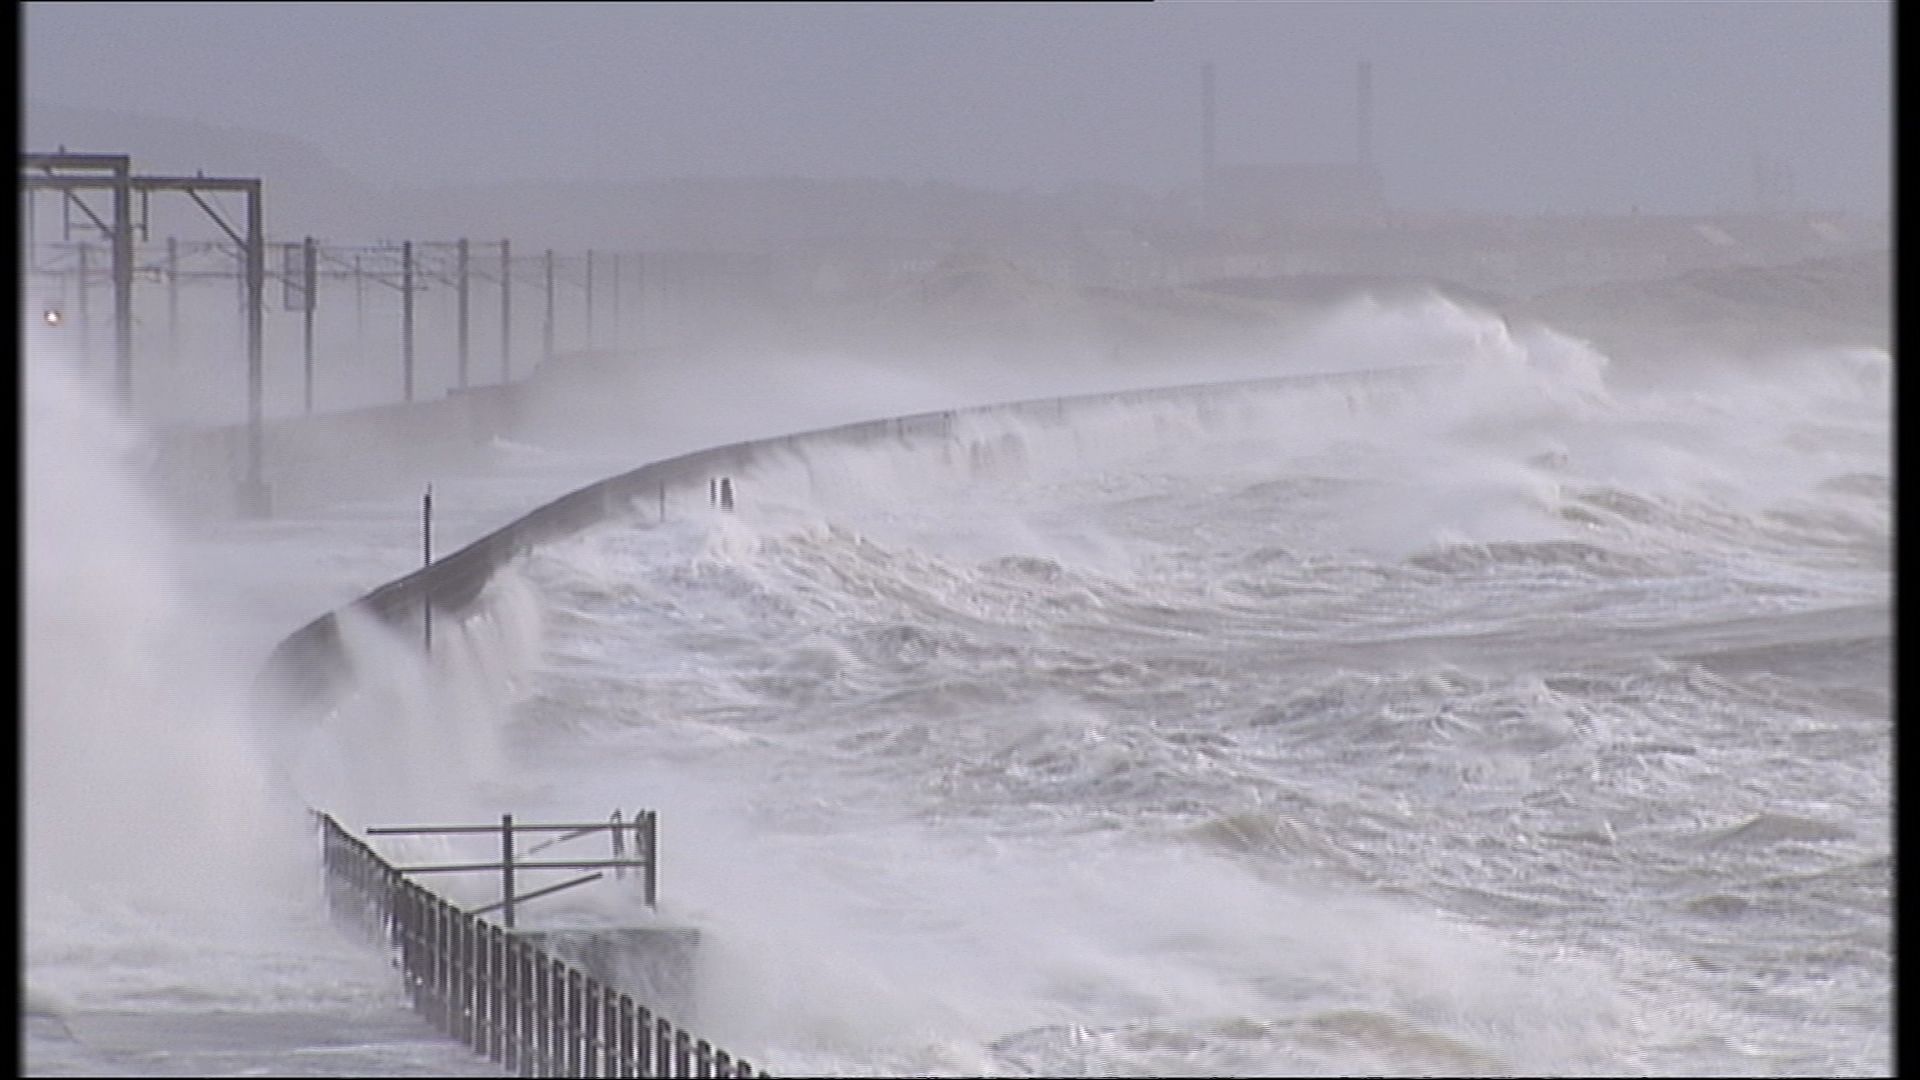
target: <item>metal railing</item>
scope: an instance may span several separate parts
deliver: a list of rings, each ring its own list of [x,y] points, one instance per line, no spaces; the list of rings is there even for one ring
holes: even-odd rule
[[[657,908],[658,852],[657,811],[635,810],[630,824],[624,822],[616,809],[607,822],[576,824],[516,824],[511,814],[503,814],[499,825],[368,827],[366,835],[452,835],[496,832],[500,835],[502,858],[496,862],[467,862],[403,866],[395,868],[402,873],[454,873],[494,871],[501,873],[501,900],[467,912],[476,916],[500,910],[507,929],[514,929],[516,904],[602,879],[604,867],[612,869],[618,878],[630,869],[640,874],[644,900],[649,908]],[[612,858],[529,862],[516,857],[515,835],[529,833],[558,833],[518,854],[532,856],[561,842],[605,832],[611,841]],[[597,872],[525,893],[516,893],[515,870],[593,869]],[[632,832],[632,854],[628,854],[628,830]]]
[[[467,913],[413,881],[324,813],[314,814],[321,833],[329,909],[336,918],[356,924],[391,949],[413,1008],[435,1026],[516,1075],[535,1077],[765,1077],[769,1074],[693,1035],[570,964],[552,956],[509,929]]]

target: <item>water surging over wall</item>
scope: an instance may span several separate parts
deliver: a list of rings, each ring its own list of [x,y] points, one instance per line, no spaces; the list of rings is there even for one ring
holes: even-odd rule
[[[1886,356],[1868,353],[1766,358],[1741,371],[1686,370],[1644,386],[1614,386],[1600,357],[1563,338],[1518,336],[1489,320],[1478,360],[1365,389],[1330,384],[958,414],[941,437],[860,446],[799,439],[736,473],[736,512],[638,513],[536,553],[528,572],[547,600],[547,657],[513,726],[531,788],[570,795],[644,789],[666,822],[669,893],[708,931],[702,1027],[781,1069],[841,1071],[1108,1073],[1866,1070],[1886,1061],[1888,541]]]

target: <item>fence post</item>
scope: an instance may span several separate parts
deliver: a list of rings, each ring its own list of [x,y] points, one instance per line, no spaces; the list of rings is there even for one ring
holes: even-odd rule
[[[452,969],[453,961],[451,907],[435,896],[430,899],[433,963],[432,968],[439,1028],[447,1031],[455,1021]]]
[[[407,982],[410,1002],[415,1011],[421,1011],[424,1003],[423,981],[421,975],[420,917],[417,888],[410,885],[402,889],[399,899],[400,921],[402,937],[402,966]]]
[[[551,1006],[551,994],[547,979],[547,957],[529,943],[532,977],[530,1002],[529,1027],[527,1032],[528,1052],[531,1068],[522,1070],[525,1074],[537,1077],[551,1075],[546,1058],[546,1032],[545,1013]]]
[[[675,1075],[673,1065],[673,1030],[671,1025],[666,1019],[656,1017],[654,1021],[653,1039],[654,1061],[653,1075],[657,1077],[670,1077]]]
[[[583,998],[580,1006],[582,1055],[577,1067],[579,1075],[589,1077],[606,1075],[601,1068],[604,1059],[601,1037],[604,1004],[603,999],[603,987],[597,979],[590,979],[582,982]]]
[[[446,905],[449,946],[450,1035],[464,1044],[470,1044],[471,1028],[469,961],[469,920],[450,905]]]
[[[540,1017],[545,1000],[545,988],[543,984],[541,966],[544,956],[530,943],[522,941],[526,944],[527,961],[526,1009],[522,1034],[522,1040],[525,1048],[522,1069],[523,1075],[546,1075]]]
[[[430,896],[421,887],[415,886],[411,891],[413,900],[412,909],[415,932],[414,964],[418,991],[416,1010],[437,1023],[436,949],[434,912]]]
[[[488,1053],[490,1033],[488,1019],[488,1008],[495,985],[492,978],[489,948],[488,925],[476,919],[470,918],[462,920],[468,936],[468,977],[470,996],[469,1046],[478,1054],[484,1056]]]
[[[526,971],[527,956],[523,941],[503,931],[503,938],[505,942],[509,992],[500,1037],[504,1050],[503,1063],[509,1071],[518,1075],[527,1072],[522,1038],[523,1022],[529,992]]]
[[[632,1024],[630,1037],[630,1066],[641,1076],[658,1076],[654,1048],[654,1023],[650,1010],[642,1006],[632,1009],[628,1018]]]
[[[603,997],[603,1008],[602,1031],[603,1035],[601,1076],[614,1077],[627,1075],[628,1071],[625,1062],[627,1046],[630,1041],[626,1020],[621,1011],[622,1003],[626,1001],[625,995],[608,986]]]
[[[555,958],[548,957],[546,967],[546,1000],[544,1010],[544,1039],[546,1047],[546,1070],[548,1075],[565,1075],[563,1066],[566,1044],[565,1016],[566,992],[565,965]]]
[[[565,984],[566,1001],[562,1015],[565,1033],[565,1050],[564,1065],[566,1076],[584,1076],[583,1063],[585,1059],[583,1009],[584,988],[579,970],[569,965],[565,966]]]
[[[484,924],[487,955],[487,977],[488,993],[486,1013],[487,1033],[486,1056],[495,1064],[505,1064],[504,1020],[507,1005],[512,999],[513,973],[507,961],[507,950],[504,937],[499,927],[493,924]]]

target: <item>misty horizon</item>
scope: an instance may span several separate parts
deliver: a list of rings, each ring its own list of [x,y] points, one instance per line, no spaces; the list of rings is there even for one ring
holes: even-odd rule
[[[190,124],[234,140],[311,149],[313,166],[377,192],[576,183],[619,185],[701,180],[896,183],[1042,196],[1104,186],[1173,198],[1200,188],[1203,171],[1202,68],[1215,71],[1215,158],[1220,168],[1376,164],[1386,204],[1406,212],[1696,214],[1747,210],[1768,194],[1788,208],[1885,215],[1891,194],[1891,20],[1889,4],[1495,5],[1177,4],[1003,8],[819,5],[497,6],[453,11],[429,5],[25,5],[22,55],[28,139],[62,138],[37,118],[79,110],[142,123]],[[1360,119],[1356,69],[1371,66],[1372,116]],[[256,172],[244,150],[210,168]]]

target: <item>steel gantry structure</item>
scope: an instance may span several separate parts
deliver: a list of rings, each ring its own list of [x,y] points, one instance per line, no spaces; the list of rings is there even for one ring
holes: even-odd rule
[[[76,205],[111,242],[115,319],[115,367],[118,392],[124,404],[132,401],[133,194],[138,192],[144,201],[153,192],[182,192],[197,204],[244,253],[246,288],[246,344],[248,376],[247,470],[241,485],[240,504],[251,513],[263,515],[268,511],[267,489],[262,475],[263,305],[266,242],[263,229],[262,182],[259,178],[132,175],[129,154],[70,153],[63,149],[54,153],[22,153],[20,182],[22,191],[55,190],[71,205]],[[213,192],[239,192],[247,197],[244,237],[202,196]],[[90,208],[79,193],[106,189],[112,193],[113,217],[111,227]]]

